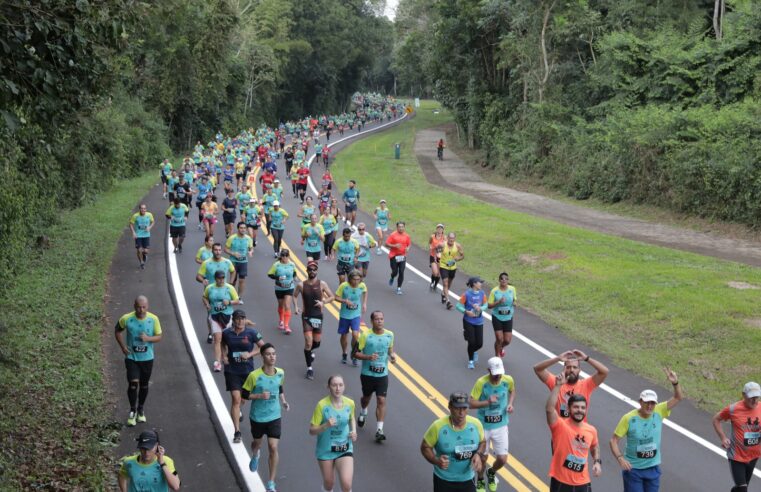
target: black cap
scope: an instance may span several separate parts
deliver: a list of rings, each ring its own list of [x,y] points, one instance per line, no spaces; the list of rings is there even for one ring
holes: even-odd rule
[[[158,442],[158,436],[156,432],[151,430],[147,430],[142,432],[136,440],[138,444],[137,443],[137,447],[141,449],[152,449]]]
[[[468,399],[468,395],[464,392],[457,391],[452,393],[449,398],[449,403],[452,407],[457,408],[468,408],[469,406]]]
[[[214,275],[214,278],[224,278],[225,276],[225,272],[221,270],[217,270]]]
[[[243,310],[239,309],[237,309],[233,312],[232,317],[233,319],[246,318],[246,314]]]
[[[475,276],[469,278],[466,285],[470,287],[474,285],[475,283],[480,282],[482,283],[483,281],[484,280],[477,276]]]

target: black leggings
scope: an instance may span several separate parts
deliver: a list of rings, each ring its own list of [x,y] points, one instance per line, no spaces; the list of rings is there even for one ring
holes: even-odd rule
[[[398,262],[395,259],[395,257],[390,258],[391,277],[392,281],[397,276],[397,287],[401,288],[404,278],[404,274],[406,266],[406,261]]]
[[[282,238],[284,230],[282,229],[276,229],[272,228],[270,230],[272,234],[273,240],[273,247],[275,252],[279,252],[282,240]]]
[[[591,484],[577,485],[576,486],[572,485],[565,484],[556,480],[554,477],[551,477],[550,488],[550,492],[592,492]]]
[[[728,459],[731,473],[735,486],[730,490],[733,492],[745,492],[753,475],[754,468],[758,459],[755,459],[749,462],[742,462]]]
[[[330,254],[332,250],[333,246],[335,242],[335,231],[330,232],[330,233],[325,235],[324,244],[324,251],[327,258]]]
[[[468,342],[467,349],[469,361],[473,361],[475,352],[482,348],[483,344],[483,325],[475,325],[463,319],[463,333],[464,339]]]

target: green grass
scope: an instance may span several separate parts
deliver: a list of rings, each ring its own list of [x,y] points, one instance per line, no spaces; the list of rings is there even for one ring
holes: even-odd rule
[[[157,173],[153,170],[141,177],[121,182],[99,197],[94,204],[62,213],[60,222],[49,229],[50,249],[31,249],[18,262],[20,273],[0,297],[0,335],[2,342],[0,353],[0,445],[4,451],[0,456],[0,489],[91,490],[112,488],[114,476],[107,450],[118,440],[120,425],[113,423],[106,399],[101,342],[104,319],[104,303],[111,260],[132,208],[157,180]]]
[[[365,207],[374,207],[380,198],[386,198],[395,219],[404,219],[415,244],[424,246],[437,221],[445,223],[449,231],[456,231],[466,254],[462,269],[493,281],[501,270],[509,271],[518,291],[519,303],[570,337],[611,356],[617,364],[663,385],[662,366],[669,365],[679,374],[688,396],[708,411],[737,398],[745,381],[761,379],[761,367],[758,363],[758,348],[761,344],[761,305],[758,290],[740,290],[727,286],[731,280],[761,286],[761,269],[561,225],[550,221],[502,209],[427,183],[412,152],[415,132],[452,120],[445,112],[433,115],[434,102],[426,102],[413,120],[386,132],[357,142],[336,155],[334,175],[339,184],[356,178]],[[393,160],[392,143],[402,143],[402,160]],[[524,332],[517,318],[516,329]],[[455,286],[462,289],[463,278]]]

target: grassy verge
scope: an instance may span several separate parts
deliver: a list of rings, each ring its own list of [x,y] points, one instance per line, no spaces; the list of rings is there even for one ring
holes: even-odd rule
[[[744,381],[761,378],[757,349],[761,343],[761,307],[758,290],[732,288],[728,282],[742,282],[761,287],[761,269],[600,234],[493,207],[486,203],[428,184],[412,151],[416,131],[447,122],[447,113],[432,114],[435,103],[425,102],[415,119],[381,134],[359,141],[336,155],[334,175],[339,183],[355,178],[367,207],[385,197],[395,218],[404,219],[415,244],[424,245],[435,223],[442,222],[458,234],[465,251],[464,270],[493,280],[501,270],[508,270],[519,292],[521,304],[567,335],[611,356],[617,364],[662,384],[662,365],[670,365],[678,372],[690,397],[709,411],[736,397]],[[392,143],[402,143],[402,160],[392,159]],[[522,330],[519,318],[515,328]]]
[[[702,232],[711,232],[727,237],[751,241],[761,241],[761,231],[752,229],[743,224],[703,218],[652,205],[623,201],[616,203],[603,202],[593,197],[585,200],[578,200],[559,191],[546,187],[536,180],[504,176],[499,170],[482,166],[486,160],[484,151],[468,149],[464,142],[459,142],[453,122],[445,126],[448,147],[485,180],[495,184],[545,196],[566,203],[591,209]]]
[[[113,475],[107,455],[109,448],[118,438],[119,425],[111,423],[111,414],[105,403],[105,386],[102,373],[101,338],[109,266],[119,238],[128,219],[129,211],[157,180],[155,170],[143,176],[122,182],[99,197],[95,203],[62,214],[60,223],[49,229],[50,249],[32,249],[17,261],[22,272],[0,297],[0,336],[3,340],[0,352],[0,446],[4,451],[0,456],[0,489],[87,490],[108,489]]]

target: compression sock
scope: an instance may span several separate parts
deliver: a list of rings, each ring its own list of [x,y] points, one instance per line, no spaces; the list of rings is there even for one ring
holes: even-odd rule
[[[312,350],[310,350],[304,349],[305,363],[306,361],[307,368],[311,368],[312,366]]]
[[[284,322],[285,326],[289,326],[289,325],[291,318],[291,311],[288,309],[284,309],[284,314],[283,312],[284,318]]]
[[[284,321],[284,316],[283,309],[282,307],[278,307],[278,310],[279,320],[282,324]]]
[[[320,347],[321,343],[320,341],[313,341],[312,346],[312,352],[313,352],[318,348]]]
[[[130,382],[128,388],[128,398],[130,406],[131,411],[135,411],[137,406],[138,390],[138,386],[137,382]]]

